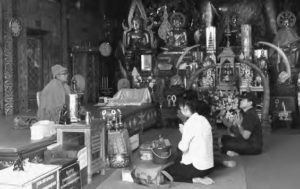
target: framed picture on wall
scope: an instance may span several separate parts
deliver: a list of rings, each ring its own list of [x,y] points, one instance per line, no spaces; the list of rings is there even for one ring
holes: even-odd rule
[[[144,71],[152,71],[152,56],[149,54],[143,54],[145,55],[141,55],[141,70]]]

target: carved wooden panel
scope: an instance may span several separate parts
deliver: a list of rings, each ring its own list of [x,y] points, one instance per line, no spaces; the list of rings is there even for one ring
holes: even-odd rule
[[[41,73],[42,69],[42,59],[41,54],[42,56],[41,44],[41,40],[39,40],[39,38],[32,37],[28,37],[27,40],[27,49],[26,53],[27,57],[28,72],[27,76],[28,82],[28,108],[31,109],[36,109],[37,107],[36,98],[36,94],[41,87],[42,75]]]

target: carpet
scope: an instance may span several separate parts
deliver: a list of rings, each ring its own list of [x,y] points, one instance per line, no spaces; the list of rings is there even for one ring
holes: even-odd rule
[[[219,188],[226,189],[246,189],[245,175],[242,163],[240,162],[239,158],[236,158],[238,164],[236,167],[232,168],[219,168],[213,172],[210,176],[215,182],[214,184],[206,186],[207,185],[197,184],[183,183],[175,182],[173,183],[171,188],[174,189],[180,189],[184,188],[185,189],[221,189]],[[127,189],[145,189],[150,188],[145,186],[137,184],[124,181],[121,180],[122,169],[118,169],[113,172],[111,176],[98,186],[97,189],[120,189],[118,188]]]
[[[246,189],[245,175],[243,165],[239,156],[234,158],[237,162],[237,166],[233,168],[229,168],[221,167],[216,169],[210,176],[215,182],[214,184],[207,186],[200,184],[195,184],[174,182],[172,185],[172,189],[205,189]],[[101,184],[97,186],[97,189],[120,189],[118,188],[127,189],[143,189],[150,188],[145,186],[127,182],[121,180],[121,176],[122,170],[117,168],[110,176],[104,180]],[[164,128],[162,129],[156,129],[148,130],[141,138],[141,143],[158,138],[159,135],[161,135],[165,138],[168,138],[174,146],[173,151],[181,137],[179,132],[177,128]],[[137,151],[133,155],[133,159],[139,158]]]

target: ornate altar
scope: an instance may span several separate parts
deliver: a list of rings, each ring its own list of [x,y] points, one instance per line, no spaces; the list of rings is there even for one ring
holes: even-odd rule
[[[235,63],[235,55],[232,50],[228,45],[227,47],[223,49],[223,50],[218,56],[218,57],[220,60],[220,62],[216,64],[218,64],[217,69],[216,71],[218,76],[217,89],[223,91],[233,91],[237,90],[235,82],[236,82],[236,75],[239,74],[239,69],[238,71],[239,66]]]
[[[213,112],[223,109],[227,110],[227,118],[232,118],[236,111],[238,102],[237,101],[236,95],[243,92],[254,91],[258,98],[259,107],[258,112],[261,117],[263,127],[267,130],[269,129],[269,88],[268,77],[265,73],[267,70],[264,60],[266,60],[264,55],[259,57],[254,61],[252,61],[252,55],[253,51],[252,46],[251,29],[251,25],[242,25],[241,40],[239,51],[233,51],[230,45],[229,38],[227,38],[226,47],[221,48],[221,52],[218,56],[218,60],[216,60],[215,55],[217,51],[215,43],[215,32],[214,27],[206,27],[206,57],[201,59],[199,66],[196,70],[192,72],[188,78],[186,89],[193,89],[200,90],[202,95],[207,95],[209,101],[212,106]],[[193,52],[186,52],[185,52],[177,63],[178,68],[185,64],[183,56]],[[256,76],[260,76],[260,81],[255,81]],[[193,62],[191,61],[186,64],[190,64]],[[192,49],[186,48],[190,51]]]
[[[119,132],[125,133],[121,130],[127,129],[130,139],[130,144],[132,150],[136,149],[139,145],[139,138],[143,131],[152,127],[156,124],[157,120],[157,115],[158,115],[156,106],[152,104],[145,104],[140,106],[119,106],[115,107],[113,106],[109,106],[99,107],[100,113],[101,119],[105,121],[106,128],[108,128],[112,133]]]

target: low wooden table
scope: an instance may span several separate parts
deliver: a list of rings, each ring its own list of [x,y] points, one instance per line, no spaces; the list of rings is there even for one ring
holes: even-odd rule
[[[55,125],[57,128],[57,140],[58,144],[63,145],[64,139],[64,133],[83,133],[84,135],[84,144],[87,148],[87,171],[88,177],[86,182],[91,183],[92,179],[92,175],[97,172],[101,172],[101,174],[105,174],[105,166],[106,162],[105,153],[105,127],[102,121],[98,120],[92,120],[90,125],[86,125],[85,123],[73,123],[69,125]]]
[[[23,157],[32,159],[36,156],[42,156],[48,145],[50,145],[56,142],[56,136],[44,138],[39,140],[31,140],[31,134],[30,129],[14,129],[14,123],[13,121],[14,117],[4,117],[0,116],[0,164],[6,167],[6,165],[12,165],[17,158],[18,154],[22,154]]]

